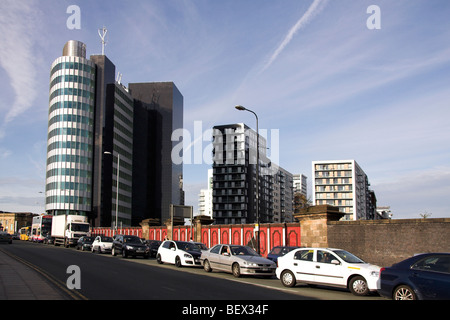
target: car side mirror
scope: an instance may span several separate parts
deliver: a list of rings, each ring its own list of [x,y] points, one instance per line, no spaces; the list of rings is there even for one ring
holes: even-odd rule
[[[177,250],[173,247],[170,249],[173,251]]]
[[[340,265],[340,262],[338,260],[334,259],[332,261],[331,259],[331,264],[338,265]]]
[[[230,255],[230,253],[226,252],[222,255],[227,256],[229,257]]]

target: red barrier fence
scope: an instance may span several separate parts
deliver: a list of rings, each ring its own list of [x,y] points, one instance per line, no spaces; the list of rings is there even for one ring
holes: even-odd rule
[[[117,233],[118,234],[130,235],[134,235],[139,237],[142,238],[142,228],[140,227],[127,227],[123,228],[118,228]],[[115,234],[115,230],[112,228],[107,228],[99,227],[97,228],[92,228],[91,233],[94,236],[99,235],[103,235],[113,237]]]
[[[220,243],[225,244],[248,245],[256,248],[257,240],[257,233],[255,230],[255,225],[245,225],[202,225],[200,232],[200,241],[205,244],[208,248]],[[288,223],[286,224],[264,224],[260,226],[260,249],[261,255],[266,256],[274,246],[301,246],[300,231],[300,225],[297,223]],[[194,228],[190,226],[173,226],[173,240],[180,241],[189,241],[191,238],[195,240],[194,233]],[[171,237],[168,233],[168,228],[162,225],[157,227],[149,227],[149,233],[148,240],[163,240],[166,236]],[[135,235],[143,238],[143,233],[142,228],[138,227],[131,227],[127,228],[119,228],[117,234]],[[114,230],[110,228],[93,228],[92,233],[110,236],[114,236]]]

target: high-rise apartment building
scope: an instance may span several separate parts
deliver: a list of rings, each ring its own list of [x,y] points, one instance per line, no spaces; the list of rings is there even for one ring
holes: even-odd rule
[[[266,139],[259,137],[259,177],[257,190],[257,172],[256,168],[257,158],[257,133],[243,123],[217,126],[213,127],[213,216],[216,224],[238,224],[253,223],[257,221],[256,208],[257,198],[259,203],[258,209],[259,223],[265,223],[274,222],[274,198],[277,202],[277,219],[283,219],[286,208],[285,203],[291,203],[290,209],[292,212],[292,198],[287,200],[285,190],[288,189],[292,195],[292,177],[286,180],[285,173],[280,173],[280,169],[270,162],[266,155]],[[278,186],[278,192],[275,199],[273,193],[274,185]]]
[[[72,214],[88,216],[92,226],[114,227],[116,222],[120,226],[138,225],[141,220],[148,218],[158,219],[162,222],[169,217],[169,204],[182,204],[184,197],[182,189],[182,165],[173,165],[169,155],[172,149],[171,132],[177,128],[183,128],[183,97],[173,83],[157,83],[133,84],[134,93],[128,88],[115,80],[115,65],[104,55],[92,55],[90,59],[86,59],[86,45],[78,41],[71,40],[64,46],[63,55],[54,61],[51,66],[46,181],[46,211],[51,214]]]
[[[341,212],[346,213],[342,220],[367,220],[374,219],[374,208],[370,194],[373,191],[369,190],[369,181],[367,176],[355,160],[336,160],[332,161],[312,161],[313,191],[313,205],[319,205],[326,204],[338,207]]]
[[[277,172],[273,176],[273,185],[271,195],[272,195],[273,209],[273,223],[294,222],[293,211],[293,200],[294,196],[293,189],[293,176],[291,173],[280,167],[279,166]]]

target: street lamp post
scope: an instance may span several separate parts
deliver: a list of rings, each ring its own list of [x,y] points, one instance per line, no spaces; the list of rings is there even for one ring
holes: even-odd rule
[[[240,105],[238,105],[234,107],[240,111],[247,111],[251,113],[255,116],[256,120],[257,142],[257,150],[256,155],[257,153],[256,176],[256,213],[257,245],[257,253],[260,254],[260,241],[259,208],[259,171],[260,167],[259,160],[259,122],[257,114],[253,111],[246,108]]]
[[[117,234],[118,226],[118,208],[119,194],[119,190],[120,172],[120,154],[118,154],[117,161],[117,171],[116,178],[117,182],[116,189],[116,196],[115,215],[115,234]],[[104,154],[108,154],[112,156],[113,155],[111,152],[107,151],[105,151]]]

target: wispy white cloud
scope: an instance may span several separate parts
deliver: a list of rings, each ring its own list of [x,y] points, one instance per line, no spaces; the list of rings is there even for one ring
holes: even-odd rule
[[[260,72],[265,71],[277,58],[285,48],[291,41],[296,33],[301,29],[307,25],[310,21],[320,13],[327,4],[327,0],[314,0],[306,12],[289,31],[282,42],[271,56]]]
[[[38,82],[33,49],[35,45],[35,34],[37,26],[37,17],[40,13],[39,9],[32,6],[31,2],[8,0],[2,0],[2,8],[0,12],[0,24],[2,28],[2,32],[0,32],[0,66],[5,70],[9,77],[9,83],[15,94],[15,99],[11,106],[0,106],[1,117],[2,123],[0,129],[0,139],[5,133],[5,126],[31,107],[34,100],[37,96],[37,84]]]

